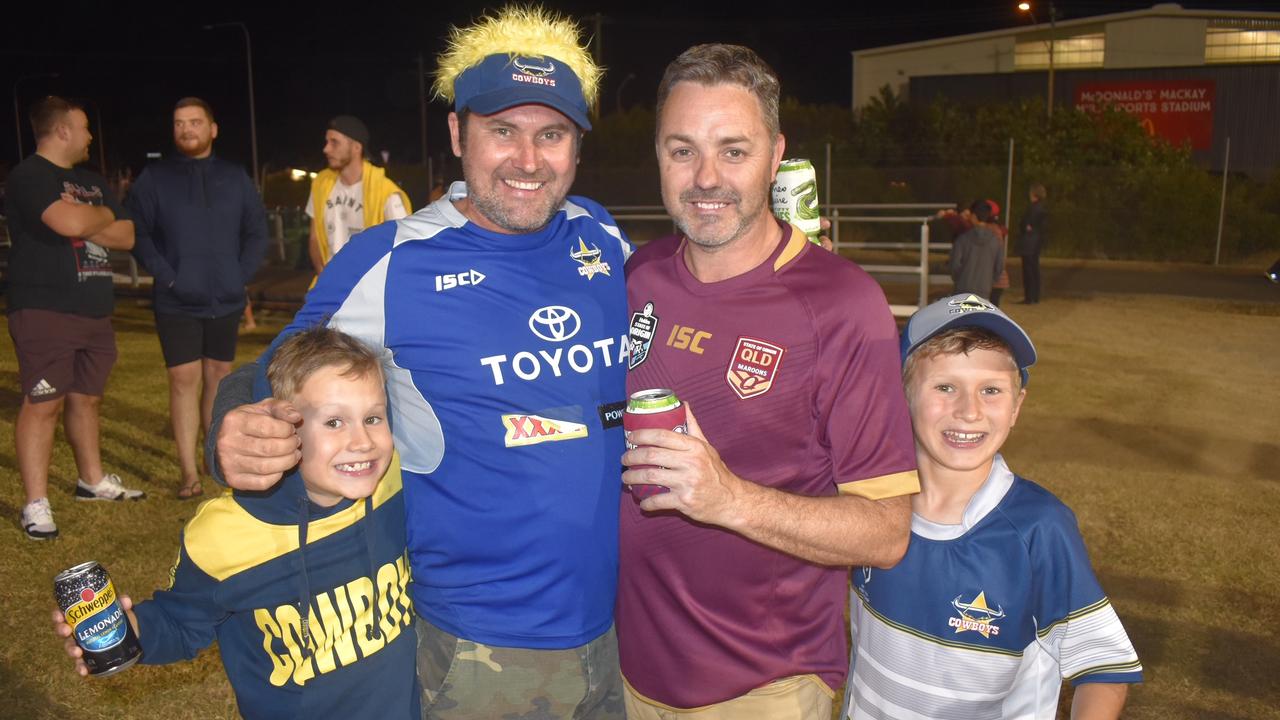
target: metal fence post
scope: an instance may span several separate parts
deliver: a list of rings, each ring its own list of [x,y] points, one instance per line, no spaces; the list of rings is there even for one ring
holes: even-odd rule
[[[1014,163],[1015,142],[1014,138],[1009,138],[1009,149],[1004,212],[1004,223],[1006,230],[1012,227],[1012,194]],[[1005,251],[1007,256],[1008,238],[1008,234],[1006,231],[1005,238]]]
[[[838,208],[833,208],[829,215],[831,222],[831,235],[833,246],[833,250],[838,253],[840,248],[840,212]]]
[[[286,253],[284,245],[284,235],[283,214],[278,210],[272,211],[268,213],[273,243],[276,247],[279,261],[284,261],[286,257]]]
[[[918,302],[918,309],[923,309],[927,304],[928,300],[929,278],[929,251],[930,235],[928,221],[921,222],[920,237],[921,254],[920,267],[920,288]]]
[[[1220,213],[1217,231],[1217,237],[1215,246],[1214,261],[1213,263],[1216,267],[1219,263],[1222,236],[1225,214],[1227,184],[1229,169],[1230,137],[1227,137],[1224,155],[1223,176],[1221,198]]]
[[[826,198],[825,205],[831,205],[831,188],[832,166],[832,145],[829,141],[825,146],[825,192]]]

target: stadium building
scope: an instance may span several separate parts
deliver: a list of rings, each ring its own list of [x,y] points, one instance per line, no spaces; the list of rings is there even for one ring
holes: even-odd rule
[[[853,51],[853,108],[864,106],[886,86],[911,101],[928,103],[939,96],[966,103],[1003,101],[1015,98],[1045,97],[1051,86],[1055,108],[1093,109],[1109,104],[1138,116],[1148,131],[1177,143],[1189,143],[1197,160],[1221,171],[1230,137],[1230,170],[1264,178],[1280,167],[1280,133],[1276,130],[1280,108],[1280,12],[1241,12],[1185,9],[1176,4],[1160,4],[1148,9],[1064,20],[1047,17],[1048,3],[1040,3],[1038,23],[1029,16],[1026,26]]]

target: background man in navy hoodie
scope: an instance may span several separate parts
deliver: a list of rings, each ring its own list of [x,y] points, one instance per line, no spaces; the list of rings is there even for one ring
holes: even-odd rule
[[[213,396],[220,380],[230,372],[235,353],[239,319],[246,302],[245,287],[261,264],[268,238],[263,204],[245,169],[214,156],[211,148],[218,131],[210,106],[197,97],[179,99],[173,114],[174,143],[179,153],[147,167],[134,185],[128,202],[135,219],[137,239],[134,254],[154,277],[154,312],[170,386],[170,410],[181,474],[178,497],[189,498],[203,494],[195,459],[198,430],[209,427]]]

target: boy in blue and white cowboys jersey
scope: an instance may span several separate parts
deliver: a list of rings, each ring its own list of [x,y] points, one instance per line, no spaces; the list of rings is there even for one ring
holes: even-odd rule
[[[1094,575],[1073,512],[1047,490],[1012,473],[998,452],[1013,427],[1026,394],[1027,369],[1037,358],[1028,335],[1001,311],[979,296],[962,294],[944,298],[914,314],[902,336],[904,384],[912,418],[922,492],[913,499],[912,535],[905,558],[891,570],[855,569],[851,616],[854,650],[844,716],[852,719],[892,717],[965,718],[1055,718],[1063,678],[1074,684],[1073,718],[1118,718],[1129,684],[1142,681],[1142,668],[1124,629]]]

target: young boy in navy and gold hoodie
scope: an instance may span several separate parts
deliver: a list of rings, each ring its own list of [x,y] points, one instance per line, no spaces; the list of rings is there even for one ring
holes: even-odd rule
[[[415,667],[416,640],[413,629],[400,472],[389,427],[380,359],[359,342],[337,330],[319,327],[296,334],[280,345],[267,369],[273,395],[291,401],[304,418],[299,428],[301,464],[270,492],[232,492],[205,503],[186,527],[170,586],[134,608],[144,664],[160,664],[191,658],[215,640],[244,718],[419,718],[421,706]],[[58,634],[68,636],[70,630],[55,613]],[[68,637],[68,654],[80,658],[80,651]]]

